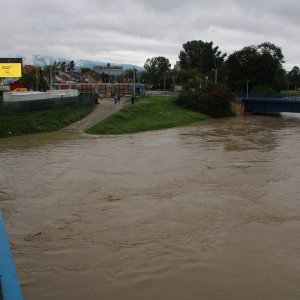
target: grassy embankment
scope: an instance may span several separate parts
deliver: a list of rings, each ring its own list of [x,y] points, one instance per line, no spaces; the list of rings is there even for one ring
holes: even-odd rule
[[[48,110],[44,111],[40,111],[28,113],[0,116],[0,138],[6,137],[32,133],[47,132],[54,131],[62,128],[70,124],[79,120],[89,113],[93,110],[93,106],[76,106],[72,107],[65,107]]]
[[[155,97],[144,97],[136,98],[136,101],[134,105],[129,104],[119,112],[116,113],[86,131],[87,133],[94,134],[123,134],[167,128],[188,124],[194,122],[209,119],[210,117],[206,115],[181,108],[174,104],[172,97],[160,96]]]
[[[287,91],[282,91],[281,94],[282,95],[286,97],[300,97],[300,91],[294,91],[291,90]]]

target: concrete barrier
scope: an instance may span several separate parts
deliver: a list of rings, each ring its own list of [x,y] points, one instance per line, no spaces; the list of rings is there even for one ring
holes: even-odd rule
[[[74,89],[66,89],[64,90],[52,90],[45,92],[34,91],[20,92],[5,92],[3,95],[3,102],[14,102],[25,101],[40,100],[44,100],[63,97],[77,97],[79,93],[78,90]]]

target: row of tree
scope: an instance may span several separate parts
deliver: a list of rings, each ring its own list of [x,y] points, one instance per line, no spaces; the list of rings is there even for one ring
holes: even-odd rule
[[[247,46],[229,55],[220,51],[218,46],[214,46],[212,42],[206,42],[199,40],[193,40],[183,44],[182,49],[179,54],[180,70],[171,69],[171,65],[168,58],[161,56],[149,58],[144,63],[144,72],[138,72],[132,69],[125,70],[123,74],[113,79],[115,82],[131,82],[134,76],[138,82],[149,84],[155,88],[164,89],[173,89],[175,84],[181,84],[185,85],[192,81],[199,82],[211,81],[221,83],[227,85],[233,92],[244,91],[248,88],[253,91],[280,91],[284,89],[298,89],[300,86],[300,71],[298,66],[294,66],[292,70],[288,72],[283,68],[284,58],[281,48],[271,43],[267,42],[254,46]],[[54,63],[43,68],[43,74],[39,74],[41,78],[47,78],[50,83],[50,77],[54,78],[59,71],[72,71],[76,70],[74,60],[69,62],[61,61],[55,61]],[[81,70],[83,73],[90,72],[98,80],[105,82],[110,82],[113,78],[106,74],[97,74],[92,70],[85,68]],[[34,73],[27,76],[32,81],[36,78],[36,74]]]
[[[254,46],[248,46],[227,56],[227,54],[220,51],[218,46],[214,46],[212,42],[206,42],[199,40],[195,40],[184,43],[179,55],[180,67],[180,71],[172,70],[168,59],[164,57],[158,57],[148,58],[144,65],[146,71],[142,76],[142,80],[146,82],[150,82],[157,86],[162,86],[162,81],[166,82],[169,89],[175,82],[184,84],[192,80],[209,80],[225,84],[233,91],[245,91],[247,86],[250,89],[258,91],[279,91],[285,89],[295,89],[300,87],[300,74],[299,67],[295,66],[290,72],[286,72],[283,67],[284,57],[281,48],[271,43],[267,42]]]

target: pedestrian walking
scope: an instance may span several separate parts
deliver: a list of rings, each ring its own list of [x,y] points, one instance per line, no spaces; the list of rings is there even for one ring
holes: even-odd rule
[[[131,98],[131,104],[134,104],[135,99],[133,95]]]
[[[116,95],[115,97],[114,95],[114,100],[116,105],[117,104],[117,100],[118,100]]]
[[[120,96],[118,96],[117,99],[118,99],[118,103],[120,103]]]
[[[96,93],[95,96],[94,100],[96,105],[99,104],[98,97],[98,95]]]

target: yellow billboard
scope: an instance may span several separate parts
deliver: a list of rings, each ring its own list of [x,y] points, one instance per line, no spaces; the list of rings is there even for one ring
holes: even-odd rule
[[[9,58],[11,59],[6,59],[0,58],[0,78],[15,77],[22,77],[22,59],[15,59]]]

